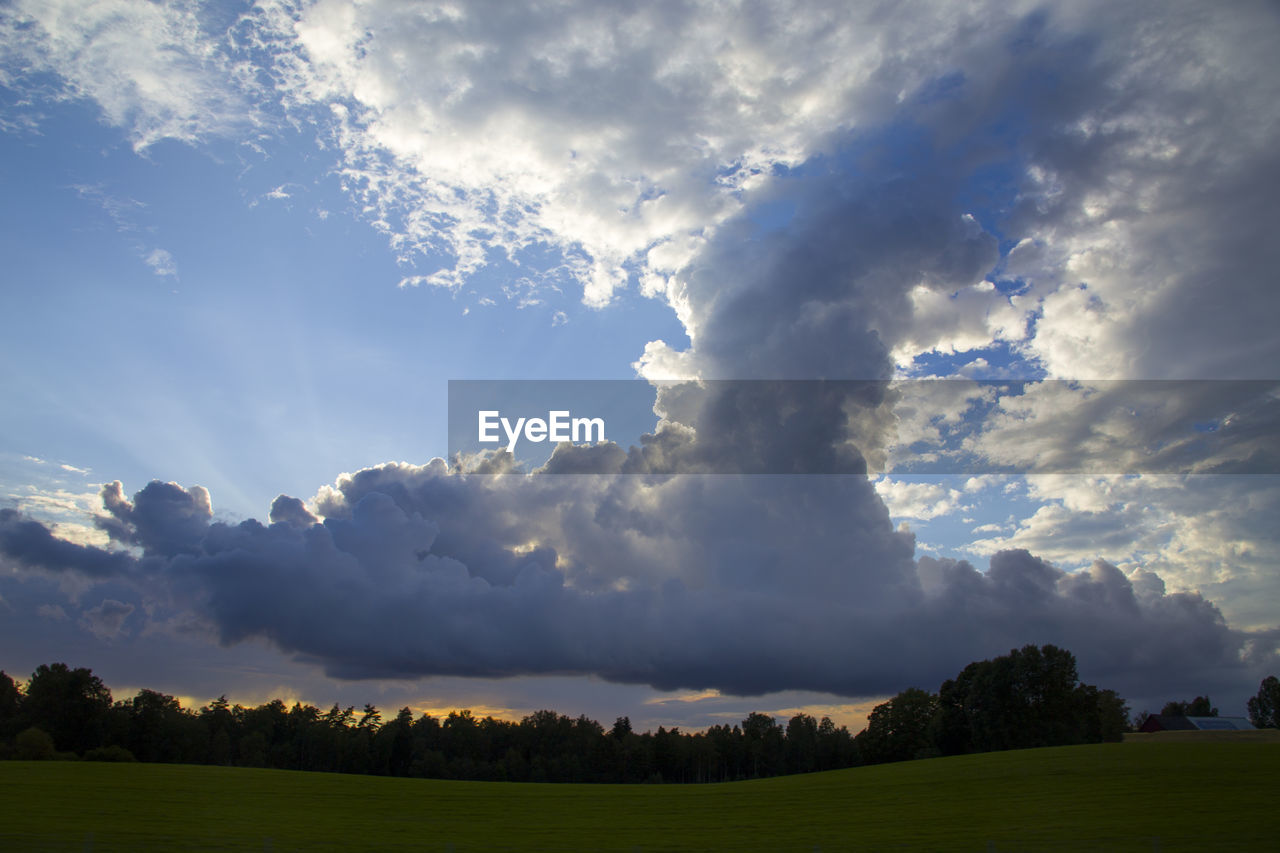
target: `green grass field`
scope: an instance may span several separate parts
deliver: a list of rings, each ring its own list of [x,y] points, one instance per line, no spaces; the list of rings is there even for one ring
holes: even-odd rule
[[[614,851],[705,850],[999,850],[1249,851],[1275,849],[1280,833],[1280,742],[1263,740],[1162,738],[1159,734],[1119,744],[1043,749],[929,760],[759,781],[697,786],[611,786],[452,782],[194,766],[0,762],[0,850],[122,850],[157,849],[260,850],[610,850]]]

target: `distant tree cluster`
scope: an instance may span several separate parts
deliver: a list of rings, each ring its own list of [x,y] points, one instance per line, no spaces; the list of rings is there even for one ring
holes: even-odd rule
[[[1262,681],[1258,695],[1248,700],[1249,714],[1255,728],[1280,727],[1280,725],[1266,723],[1267,713],[1265,709],[1275,707],[1275,703],[1280,700],[1280,684],[1274,676],[1270,676]],[[1173,700],[1166,703],[1159,712],[1161,716],[1209,717],[1219,717],[1219,709],[1214,706],[1209,696],[1205,695],[1186,701]],[[1151,712],[1143,710],[1137,717],[1133,726],[1141,730],[1152,716]]]
[[[1219,717],[1219,709],[1213,706],[1210,698],[1206,696],[1198,696],[1188,701],[1171,701],[1165,704],[1161,711],[1161,715],[1208,717]]]
[[[713,782],[842,768],[858,763],[854,740],[846,727],[798,713],[784,727],[768,714],[752,713],[739,725],[719,725],[700,733],[684,733],[675,728],[635,734],[627,717],[618,718],[610,731],[583,715],[575,719],[544,709],[515,722],[456,711],[441,719],[403,709],[387,722],[371,704],[359,711],[335,705],[327,711],[297,702],[291,708],[278,699],[250,709],[220,699],[195,711],[184,709],[174,697],[143,689],[134,698],[113,702],[110,690],[88,669],[71,669],[62,663],[39,666],[24,688],[0,672],[0,753],[19,759],[68,758],[226,765],[449,779],[567,782]]]
[[[906,690],[872,710],[867,728],[854,739],[862,762],[870,764],[933,756],[1049,746],[1118,741],[1129,727],[1127,704],[1114,692],[1078,682],[1075,655],[1058,647],[1029,645],[998,658],[969,664],[958,676],[943,683],[936,694],[916,688]]]

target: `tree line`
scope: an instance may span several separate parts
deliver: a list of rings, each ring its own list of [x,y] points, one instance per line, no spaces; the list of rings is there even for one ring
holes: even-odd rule
[[[718,725],[697,734],[659,726],[656,732],[634,733],[628,717],[619,717],[609,731],[585,715],[573,718],[545,709],[516,722],[457,710],[440,719],[404,708],[387,721],[375,706],[320,709],[312,705],[273,700],[255,708],[231,704],[224,697],[194,711],[183,708],[176,698],[144,688],[131,698],[113,702],[110,690],[89,670],[58,663],[40,666],[23,687],[0,671],[0,756],[16,758],[61,758],[207,764],[467,780],[573,782],[714,782],[842,768],[858,763],[853,738],[846,727],[797,713],[784,726],[772,716],[752,712],[738,725]]]
[[[254,708],[231,704],[223,697],[196,710],[184,709],[176,698],[147,689],[119,702],[92,671],[59,663],[39,666],[24,686],[0,671],[0,758],[54,758],[206,764],[466,780],[573,782],[716,782],[816,771],[942,755],[1119,740],[1129,727],[1127,704],[1114,692],[1078,682],[1074,655],[1062,648],[1027,646],[995,659],[972,663],[933,693],[912,687],[873,709],[866,729],[855,737],[829,719],[797,713],[784,724],[768,714],[750,713],[739,725],[716,725],[703,732],[683,732],[673,727],[635,733],[628,718],[620,716],[609,730],[584,715],[574,718],[544,709],[515,722],[456,710],[441,719],[404,708],[387,721],[375,706],[321,708],[275,699]],[[1280,685],[1274,676],[1265,680],[1249,711],[1256,725],[1279,725]]]

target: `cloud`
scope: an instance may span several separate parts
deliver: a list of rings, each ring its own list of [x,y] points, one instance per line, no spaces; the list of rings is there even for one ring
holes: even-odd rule
[[[1155,690],[1175,679],[1197,678],[1210,687],[1249,677],[1276,660],[1268,642],[1229,628],[1216,608],[1197,594],[1164,593],[1145,572],[1140,586],[1107,563],[1073,575],[1023,551],[997,552],[986,575],[961,562],[912,557],[911,535],[897,532],[867,479],[855,477],[588,477],[459,475],[437,460],[427,466],[387,465],[344,477],[314,500],[321,522],[288,497],[276,500],[272,524],[208,522],[202,492],[154,482],[125,502],[114,485],[105,489],[118,538],[141,550],[137,556],[116,555],[115,576],[136,577],[165,608],[190,608],[211,622],[225,644],[261,638],[339,678],[577,674],[668,689],[710,689],[745,696],[796,688],[858,697],[890,694],[908,683],[934,683],[969,662],[1027,642],[1052,642],[1075,650],[1089,676],[1124,691]],[[48,570],[101,572],[107,552],[68,545],[67,556]],[[39,565],[43,551],[27,552],[32,536],[3,540],[6,555],[28,566]],[[104,601],[95,630],[119,630],[129,613]]]
[[[1066,573],[1022,550],[1009,550],[992,555],[990,570],[984,575],[965,562],[920,557],[921,580],[933,594],[933,604],[943,612],[959,611],[984,616],[965,627],[978,631],[1012,631],[1035,643],[1056,642],[1049,637],[1070,638],[1064,645],[1076,654],[1084,673],[1101,685],[1116,685],[1128,696],[1151,696],[1178,692],[1174,685],[1204,684],[1206,689],[1235,690],[1230,685],[1241,678],[1241,656],[1254,649],[1250,636],[1231,631],[1215,607],[1196,593],[1168,594],[1145,573],[1137,583],[1103,560],[1096,561],[1086,572]],[[1267,643],[1268,650],[1250,664],[1274,667],[1275,648]],[[1173,659],[1186,660],[1188,672],[1179,675]],[[1213,673],[1213,659],[1234,672]],[[973,642],[973,638],[955,637],[957,642]]]
[[[535,246],[552,246],[563,255],[565,277],[582,285],[584,302],[598,306],[633,279],[677,305],[688,258],[779,172],[831,151],[831,138],[852,129],[884,123],[958,72],[980,71],[1020,25],[1018,8],[931,5],[926,15],[894,7],[852,7],[815,1],[757,7],[693,2],[649,8],[576,3],[536,9],[506,4],[445,9],[380,2],[348,4],[321,2],[302,5],[265,4],[254,11],[252,32],[287,109],[322,126],[341,155],[344,182],[406,260],[423,263],[422,281],[454,288],[499,256],[520,264],[524,251]]]
[[[704,2],[628,7],[572,2],[545,9],[505,3],[440,7],[390,2],[264,2],[239,17],[193,2],[16,3],[4,12],[3,83],[39,99],[89,98],[142,149],[163,138],[190,142],[225,134],[257,146],[285,114],[295,126],[315,128],[349,194],[410,267],[403,281],[458,288],[489,265],[510,279],[548,274],[557,286],[576,281],[587,303],[600,306],[631,282],[670,303],[696,345],[684,357],[656,340],[641,360],[648,375],[757,376],[768,354],[737,353],[755,313],[794,296],[774,332],[776,354],[810,330],[817,339],[784,365],[813,375],[864,378],[868,355],[907,365],[918,352],[979,352],[1001,343],[1047,374],[1066,378],[1268,376],[1277,353],[1269,329],[1277,248],[1265,230],[1280,159],[1272,144],[1280,84],[1272,48],[1280,22],[1262,5],[1218,15],[1194,3],[1000,3],[855,6],[807,0],[765,6]],[[856,330],[840,356],[818,357],[818,345],[849,324]],[[760,267],[775,281],[813,281],[812,289],[761,286]],[[550,250],[557,258],[550,272],[532,260]],[[742,248],[753,265],[724,263]]]
[[[0,509],[0,555],[20,567],[53,571],[74,571],[93,577],[111,577],[127,573],[133,566],[127,555],[90,546],[76,544],[54,536],[47,527],[12,509]]]
[[[1031,473],[1083,472],[1087,473],[1272,474],[1280,471],[1280,383],[1269,381],[1192,380],[1188,381],[1048,381],[1028,383],[1000,394],[992,411],[963,425],[962,446],[994,467],[1008,466]]]
[[[1154,570],[1172,590],[1197,591],[1214,601],[1234,626],[1256,630],[1268,629],[1275,621],[1269,605],[1280,595],[1280,577],[1275,570],[1275,554],[1280,552],[1280,540],[1269,520],[1280,506],[1280,478],[1273,476],[1181,476],[1159,475],[1094,477],[1044,475],[1027,478],[1028,495],[1035,509],[1008,530],[992,530],[1003,535],[976,539],[966,546],[972,553],[987,556],[1009,548],[1024,548],[1068,566],[1086,565],[1101,556],[1130,572]]]
[[[1028,283],[1041,311],[1028,350],[1055,376],[1078,378],[1271,378],[1278,350],[1260,318],[1274,314],[1276,294],[1265,284],[1277,260],[1275,243],[1265,235],[1266,210],[1274,210],[1273,184],[1280,168],[1273,140],[1280,83],[1272,47],[1280,22],[1271,10],[1253,6],[1237,15],[1216,15],[1192,4],[1174,4],[1159,16],[1138,5],[1108,8],[1107,25],[1116,38],[1101,37],[1087,50],[1063,97],[1045,103],[1060,121],[1030,124],[1021,144],[1029,169],[1008,224],[1020,242],[1004,272]]]
[[[963,492],[938,483],[918,482],[882,478],[876,481],[876,491],[885,502],[892,517],[926,520],[963,510]]]
[[[98,518],[98,526],[114,540],[130,545],[141,545],[148,553],[167,556],[195,551],[213,516],[208,491],[198,485],[186,490],[177,484],[153,481],[136,494],[132,502],[124,497],[122,483],[115,481],[102,488],[102,501],[109,515]]]
[[[170,276],[177,277],[177,266],[172,254],[165,250],[157,248],[152,250],[145,256],[144,261],[153,271],[157,275],[163,277]]]
[[[164,138],[190,143],[253,126],[253,105],[241,94],[236,65],[218,36],[209,32],[201,4],[179,0],[162,3],[133,0],[86,4],[69,0],[16,0],[0,14],[0,84],[21,89],[40,85],[37,81],[53,79],[40,93],[51,99],[84,99],[96,104],[108,124],[125,129],[135,149],[140,152]]]
[[[820,154],[772,178],[744,199],[748,207],[682,256],[661,287],[694,342],[684,353],[655,340],[638,363],[647,376],[702,375],[862,376],[881,349],[898,366],[920,353],[1012,349],[1023,379],[1046,373],[1063,378],[1270,378],[1278,352],[1262,318],[1275,315],[1275,243],[1265,234],[1280,159],[1270,141],[1277,116],[1277,64],[1270,49],[1280,23],[1270,12],[1215,17],[1188,5],[1103,7],[1076,4],[1015,17],[941,49],[934,58],[946,69],[917,90],[901,90],[894,110],[828,134]],[[795,210],[782,229],[761,229],[756,213],[773,205]],[[996,253],[995,234],[1013,248]],[[894,32],[892,23],[877,20],[876,30]]]
[[[912,174],[887,169],[880,162],[900,141],[894,131],[883,131],[865,141],[855,136],[846,141],[852,168],[833,169],[822,166],[777,183],[771,191],[775,198],[791,200],[797,210],[784,230],[762,232],[748,216],[725,223],[680,273],[679,310],[693,345],[678,353],[662,342],[650,343],[636,366],[648,377],[672,374],[710,378],[769,378],[888,379],[893,369],[890,352],[898,325],[911,316],[910,292],[918,285],[945,291],[977,282],[999,260],[995,238],[978,228],[953,201],[958,189],[954,177],[928,163]]]
[[[126,620],[134,611],[134,605],[106,598],[97,606],[86,610],[81,614],[80,625],[101,640],[111,640],[121,635]]]
[[[69,618],[65,611],[61,606],[55,605],[40,605],[37,609],[37,613],[40,617],[54,621],[65,621]]]
[[[93,203],[101,208],[119,232],[128,234],[142,230],[137,221],[138,215],[146,206],[143,202],[127,197],[107,193],[103,186],[82,184],[71,187],[80,198]]]

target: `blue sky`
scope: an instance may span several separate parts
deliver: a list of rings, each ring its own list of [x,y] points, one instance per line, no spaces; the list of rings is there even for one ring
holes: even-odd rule
[[[350,203],[305,147],[289,165],[223,143],[206,152],[163,140],[139,156],[80,103],[59,104],[39,134],[4,136],[6,184],[31,205],[15,205],[4,235],[12,291],[5,336],[7,364],[22,366],[12,383],[32,389],[21,405],[7,407],[6,434],[22,454],[110,467],[127,483],[176,477],[216,488],[221,509],[246,516],[261,512],[280,491],[303,492],[343,471],[400,458],[422,459],[444,454],[446,380],[500,376],[615,379],[634,375],[630,363],[655,329],[668,337],[681,333],[668,308],[633,294],[610,312],[584,310],[573,294],[547,292],[529,307],[477,306],[473,294],[397,286],[406,273],[387,250],[386,239],[352,214]],[[552,327],[557,311],[574,313],[576,323]]]
[[[1277,377],[1274,217],[1280,75],[1271,49],[1280,21],[1268,4],[954,4],[728,3],[506,5],[313,2],[14,2],[0,7],[0,357],[0,546],[0,666],[19,676],[52,659],[95,668],[112,685],[157,688],[203,703],[217,695],[488,709],[515,716],[538,708],[696,727],[758,711],[822,710],[857,728],[875,700],[1026,642],[1056,642],[1078,652],[1083,678],[1120,691],[1138,709],[1206,692],[1233,710],[1276,665],[1276,396],[1272,387],[1229,384]],[[851,443],[902,460],[962,445],[973,470],[1027,475],[746,480],[738,490],[686,474],[650,488],[624,476],[470,478],[445,466],[449,379],[908,379],[922,377],[1033,380],[1024,393],[979,404],[959,391],[911,392]],[[756,452],[817,452],[767,430],[766,448],[706,407],[651,447],[645,465]],[[1172,637],[1195,650],[1176,665],[1148,661]],[[106,551],[123,555],[129,568],[95,575]],[[59,563],[38,530],[74,546]],[[818,665],[809,656],[825,644],[843,655]]]

